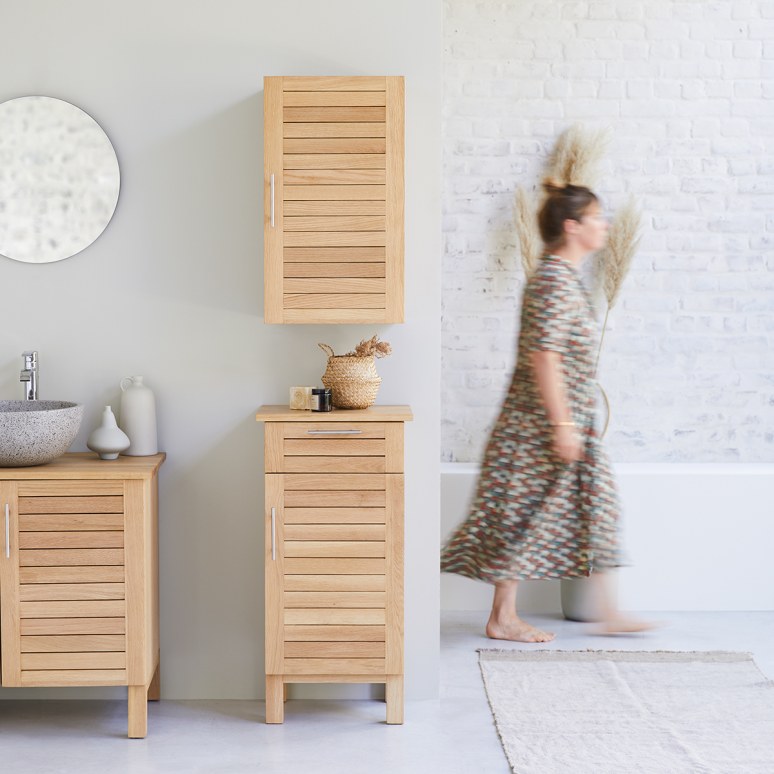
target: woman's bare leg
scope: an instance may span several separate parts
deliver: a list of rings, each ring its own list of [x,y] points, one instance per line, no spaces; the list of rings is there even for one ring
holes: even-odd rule
[[[486,626],[486,633],[489,638],[525,642],[547,642],[553,640],[555,636],[553,633],[542,631],[528,624],[519,618],[516,611],[517,580],[494,583],[494,594],[492,610]]]
[[[610,572],[593,572],[590,576],[593,592],[597,596],[603,619],[596,625],[595,630],[601,634],[613,634],[636,633],[650,630],[657,627],[655,623],[635,618],[621,611],[618,606],[614,581]]]

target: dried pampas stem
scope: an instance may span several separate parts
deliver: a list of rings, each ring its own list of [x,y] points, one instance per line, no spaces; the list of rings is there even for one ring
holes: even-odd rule
[[[609,308],[614,305],[619,295],[622,285],[640,241],[639,232],[641,224],[641,214],[636,206],[634,197],[630,197],[626,204],[617,211],[610,225],[607,243],[599,258],[599,263],[603,270],[603,289]]]
[[[584,185],[591,188],[595,185],[599,172],[599,164],[609,144],[610,132],[608,128],[593,130],[587,129],[581,124],[577,123],[569,127],[561,133],[547,162],[545,174],[547,178],[552,178],[564,184]]]
[[[533,274],[539,263],[542,252],[542,241],[539,234],[537,224],[537,215],[534,200],[519,186],[516,197],[516,218],[517,234],[519,239],[522,265],[527,279]]]

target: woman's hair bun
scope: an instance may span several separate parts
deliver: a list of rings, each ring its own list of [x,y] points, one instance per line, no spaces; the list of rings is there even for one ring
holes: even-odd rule
[[[548,177],[543,180],[543,190],[550,195],[554,195],[563,193],[567,187],[563,182],[553,177]]]

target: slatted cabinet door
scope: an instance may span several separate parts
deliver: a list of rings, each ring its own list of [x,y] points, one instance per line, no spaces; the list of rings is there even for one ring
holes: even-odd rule
[[[126,608],[124,546],[124,483],[120,481],[21,481],[0,483],[4,490],[0,502],[8,504],[9,516],[5,554],[2,559],[2,674],[4,686],[127,685]]]
[[[404,78],[392,77],[266,77],[264,82],[265,120],[264,141],[265,185],[265,320],[269,323],[383,323],[403,321],[404,177]]]
[[[403,422],[318,422],[266,422],[266,636],[267,722],[283,722],[282,689],[287,682],[383,682],[388,686],[388,723],[402,723],[403,633]]]

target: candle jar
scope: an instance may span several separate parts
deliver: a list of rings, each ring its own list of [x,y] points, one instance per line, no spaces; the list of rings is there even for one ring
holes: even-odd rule
[[[312,390],[311,409],[313,411],[323,412],[332,410],[332,392],[330,388],[316,388]]]

